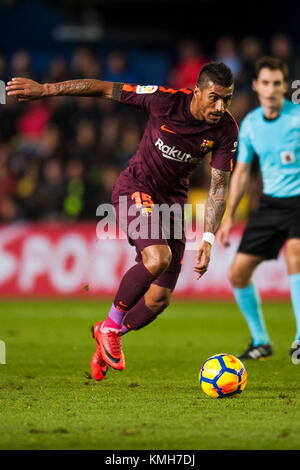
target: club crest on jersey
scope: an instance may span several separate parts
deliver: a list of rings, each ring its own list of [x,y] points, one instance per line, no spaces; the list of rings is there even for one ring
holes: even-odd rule
[[[205,139],[204,138],[201,144],[200,143],[200,148],[202,152],[207,152],[213,149],[214,141]]]
[[[148,85],[137,85],[136,89],[136,93],[139,94],[150,94],[155,92],[158,88],[158,86]]]

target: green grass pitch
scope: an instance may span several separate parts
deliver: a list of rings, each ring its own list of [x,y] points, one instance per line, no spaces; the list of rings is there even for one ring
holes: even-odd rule
[[[98,383],[89,378],[89,360],[95,349],[89,330],[91,324],[105,317],[111,302],[63,300],[44,302],[37,301],[1,302],[0,339],[6,343],[7,365],[0,365],[0,449],[117,449],[121,450],[224,449],[300,449],[300,367],[291,363],[288,353],[294,334],[295,325],[291,306],[286,303],[264,303],[266,321],[276,350],[273,358],[258,362],[245,362],[248,375],[248,382],[244,392],[236,398],[211,399],[201,391],[198,380],[199,367],[211,355],[224,352],[236,355],[248,345],[249,337],[245,322],[234,303],[173,302],[159,319],[141,331],[128,333],[122,340],[127,366],[123,372],[109,370],[105,380]]]

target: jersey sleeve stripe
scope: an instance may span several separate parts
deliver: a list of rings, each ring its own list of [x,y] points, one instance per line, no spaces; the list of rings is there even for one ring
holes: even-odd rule
[[[233,120],[237,128],[237,129],[239,133],[239,127],[235,119],[231,113],[227,110],[226,111],[230,116]]]
[[[136,92],[136,90],[137,86],[135,84],[135,86],[127,84],[124,84],[122,89],[123,91],[132,92]]]
[[[182,92],[184,93],[187,94],[193,93],[191,92],[193,91],[187,88],[176,89],[170,88],[166,88],[162,86],[159,86],[159,90],[163,92],[175,94],[173,93]]]

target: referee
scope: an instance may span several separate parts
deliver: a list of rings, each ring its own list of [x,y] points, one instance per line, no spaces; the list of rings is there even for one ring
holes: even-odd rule
[[[258,209],[250,218],[229,272],[229,277],[236,301],[247,322],[252,337],[250,345],[239,358],[256,360],[273,354],[273,350],[268,332],[264,320],[259,295],[252,281],[253,272],[261,262],[277,258],[280,250],[286,241],[285,255],[290,283],[292,303],[296,321],[296,334],[290,349],[291,357],[300,354],[300,106],[284,98],[288,87],[288,72],[286,64],[277,58],[263,57],[256,63],[256,77],[252,84],[261,105],[246,116],[241,125],[239,136],[237,162],[231,179],[227,215],[219,232],[219,239],[223,246],[228,246],[229,233],[233,225],[234,213],[246,189],[252,161],[257,154],[263,182],[263,190]]]

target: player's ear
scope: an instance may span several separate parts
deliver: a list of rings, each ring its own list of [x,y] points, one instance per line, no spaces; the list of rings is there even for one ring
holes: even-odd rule
[[[200,96],[201,92],[200,88],[197,86],[197,83],[194,87],[194,91],[193,89],[195,95],[198,96]]]
[[[257,91],[257,81],[255,78],[252,82],[252,89],[255,91]]]

